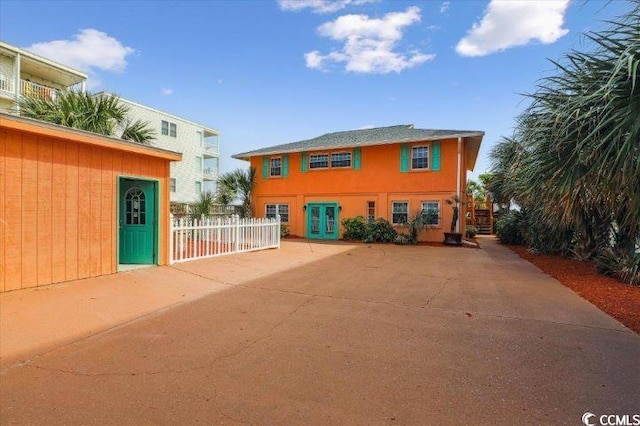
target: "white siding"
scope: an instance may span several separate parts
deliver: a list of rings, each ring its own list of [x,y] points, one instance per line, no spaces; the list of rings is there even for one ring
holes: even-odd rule
[[[190,203],[196,201],[198,197],[196,193],[196,182],[201,182],[202,190],[215,190],[214,186],[205,183],[202,169],[215,166],[217,178],[218,158],[206,158],[204,152],[204,143],[217,144],[217,132],[192,122],[121,98],[129,107],[131,118],[147,121],[156,133],[153,145],[160,148],[182,153],[183,157],[182,162],[172,162],[170,168],[170,177],[176,179],[176,192],[169,195],[172,202]],[[176,137],[161,134],[161,124],[162,120],[176,124]],[[216,133],[214,137],[203,139],[202,134]],[[206,139],[215,139],[211,142]]]

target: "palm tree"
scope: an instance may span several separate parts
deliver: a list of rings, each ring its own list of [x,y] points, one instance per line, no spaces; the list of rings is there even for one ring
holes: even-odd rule
[[[22,116],[46,121],[64,126],[133,141],[143,144],[150,144],[155,135],[149,124],[140,120],[131,121],[128,116],[129,108],[120,101],[119,97],[108,94],[92,95],[88,92],[64,91],[51,98],[42,98],[34,96],[24,96],[19,101],[19,111]]]
[[[204,191],[199,194],[198,200],[193,205],[193,215],[197,217],[203,216],[209,216],[212,212],[213,207],[215,203],[213,194],[209,191]]]
[[[535,92],[529,96],[532,103],[518,119],[514,138],[502,141],[492,152],[494,180],[489,191],[511,197],[528,213],[526,241],[541,251],[570,250],[581,257],[590,257],[600,262],[601,269],[618,268],[626,280],[640,282],[640,255],[636,251],[640,241],[640,110],[640,2],[632,2],[630,11],[603,31],[586,35],[593,44],[592,51],[583,52],[573,51],[567,54],[562,62],[556,63],[557,73],[540,81]]]
[[[222,193],[226,197],[231,197],[231,199],[239,199],[242,204],[243,217],[252,217],[252,210],[251,199],[253,188],[255,184],[255,168],[252,167],[248,169],[237,169],[233,171],[225,173],[218,178],[218,198]]]

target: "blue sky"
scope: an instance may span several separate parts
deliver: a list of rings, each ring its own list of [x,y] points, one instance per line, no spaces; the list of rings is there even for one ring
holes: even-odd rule
[[[221,130],[221,170],[227,171],[247,164],[230,158],[232,154],[267,146],[296,141],[334,131],[412,123],[421,128],[483,130],[486,134],[473,177],[489,169],[488,152],[501,136],[512,135],[514,119],[528,103],[520,94],[533,92],[537,80],[551,73],[554,67],[547,59],[559,59],[567,50],[585,48],[582,32],[604,28],[601,21],[614,18],[630,8],[626,1],[495,1],[303,0],[169,1],[0,1],[0,40],[88,72],[92,91],[107,90],[129,99]]]

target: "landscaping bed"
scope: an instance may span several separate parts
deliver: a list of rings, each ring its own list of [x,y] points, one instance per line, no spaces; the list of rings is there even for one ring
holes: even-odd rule
[[[549,255],[533,254],[527,251],[527,247],[523,246],[508,245],[508,247],[522,258],[530,262],[602,310],[613,317],[632,330],[640,334],[640,287],[631,286],[623,283],[612,277],[603,276],[598,273],[594,264],[587,261],[579,261],[556,255]]]

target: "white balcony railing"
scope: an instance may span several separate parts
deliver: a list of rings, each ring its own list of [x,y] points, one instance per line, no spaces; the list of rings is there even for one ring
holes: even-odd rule
[[[19,81],[19,94],[26,96],[34,96],[43,99],[54,99],[60,93],[59,89],[54,88],[21,79]],[[0,91],[6,95],[8,94],[13,97],[15,90],[15,86],[16,80],[11,76],[6,74],[0,73]]]
[[[203,169],[203,178],[206,180],[217,180],[218,176],[218,169],[215,167],[208,167]]]
[[[14,91],[14,79],[7,75],[0,73],[0,91],[11,93],[15,92]]]
[[[218,156],[219,154],[219,148],[217,144],[209,144],[205,143],[204,146],[204,154],[210,156]]]

